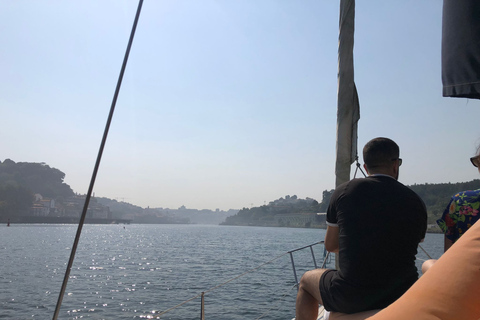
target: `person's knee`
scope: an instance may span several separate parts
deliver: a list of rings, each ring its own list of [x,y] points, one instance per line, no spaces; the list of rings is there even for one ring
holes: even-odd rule
[[[321,298],[319,285],[320,279],[322,275],[325,271],[325,269],[316,269],[308,271],[301,277],[299,285],[299,291],[306,292],[310,295],[316,300],[321,303],[322,299]]]
[[[431,260],[426,260],[422,265],[422,274],[425,274],[434,264],[437,260],[435,259],[429,259]]]
[[[315,278],[313,270],[312,270],[304,273],[300,280],[299,287],[303,288],[310,287]]]

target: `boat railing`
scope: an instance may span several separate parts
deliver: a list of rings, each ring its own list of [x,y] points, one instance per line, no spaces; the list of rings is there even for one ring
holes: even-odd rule
[[[272,263],[288,254],[290,257],[292,268],[295,279],[295,283],[289,291],[296,287],[298,291],[299,283],[297,273],[297,268],[294,257],[294,253],[307,249],[310,249],[312,261],[312,267],[318,268],[317,262],[313,248],[315,245],[324,245],[324,241],[320,241],[288,251],[275,257],[274,258],[246,271],[243,273],[200,293],[191,298],[184,301],[179,304],[161,312],[157,311],[155,315],[155,319],[160,319],[161,316],[180,307],[189,302],[200,298],[200,319],[205,320],[205,294],[220,288],[231,282],[256,271],[261,268]],[[323,261],[320,268],[325,268],[331,261],[331,254],[323,247]],[[275,306],[273,305],[257,318],[255,320],[261,319],[271,311]],[[420,246],[420,247],[428,258],[431,258],[429,254]],[[279,302],[289,294],[285,293],[279,301]]]
[[[295,249],[287,252],[290,256],[293,271],[297,288],[298,290],[298,287],[299,283],[295,265],[293,253],[299,251],[309,248],[311,252],[313,263],[316,270],[318,268],[315,256],[313,249],[313,246],[320,244],[324,244],[324,241],[320,241],[315,243]],[[323,257],[324,259],[321,267],[323,268],[329,260],[329,252],[327,252],[324,247],[324,252]]]
[[[211,288],[200,293],[191,298],[184,301],[177,305],[163,311],[157,311],[155,314],[155,318],[158,319],[163,315],[180,307],[187,303],[196,299],[200,298],[200,319],[203,320],[205,319],[205,294],[213,291],[225,285],[250,273],[254,272],[263,267],[289,254],[295,278],[295,283],[291,289],[297,287],[298,291],[298,281],[296,267],[293,253],[307,249],[310,249],[312,260],[313,261],[312,266],[317,268],[317,263],[313,249],[314,246],[324,244],[324,241],[320,241],[292,250],[286,252],[277,256],[272,259],[261,264],[256,267],[246,271],[245,272]],[[322,264],[323,268],[329,260],[329,255],[325,249],[323,254],[324,260]],[[267,315],[274,306],[271,306],[271,308],[263,313],[261,316],[255,319],[257,320]],[[285,298],[286,294],[281,298]]]

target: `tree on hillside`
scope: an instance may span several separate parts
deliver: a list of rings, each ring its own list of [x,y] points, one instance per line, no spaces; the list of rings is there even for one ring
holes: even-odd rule
[[[74,195],[74,193],[70,186],[64,183],[65,173],[55,168],[50,167],[44,163],[36,163],[20,162],[16,163],[10,159],[6,159],[3,163],[0,163],[0,185],[6,185],[21,186],[28,189],[33,193],[38,193],[47,198],[66,198]]]
[[[322,202],[320,203],[319,212],[323,213],[326,212],[330,201],[330,199],[334,191],[334,189],[329,190],[331,191],[325,190],[323,191],[322,196]]]
[[[428,223],[434,224],[441,216],[452,196],[461,191],[468,190],[473,190],[480,189],[480,180],[476,179],[468,182],[453,183],[427,184],[429,183],[417,185],[408,186],[419,195],[426,204],[428,215]]]
[[[276,200],[269,202],[269,204],[258,207],[248,208],[244,208],[234,215],[227,217],[223,224],[230,225],[267,225],[273,223],[277,215],[299,214],[318,213],[320,205],[316,200],[310,198],[304,199],[300,199],[295,195],[292,196],[288,195],[284,198],[280,198]]]
[[[34,163],[22,162],[16,163],[10,159],[6,159],[3,163],[0,161],[0,215],[4,216],[25,215],[29,215],[32,206],[35,193],[39,193],[44,197],[54,199],[61,202],[62,199],[70,197],[74,195],[72,189],[64,181],[65,174],[59,170],[48,166],[44,163]]]
[[[28,215],[33,202],[33,195],[30,190],[24,187],[20,186],[9,185],[0,186],[0,216],[7,217],[17,215]]]

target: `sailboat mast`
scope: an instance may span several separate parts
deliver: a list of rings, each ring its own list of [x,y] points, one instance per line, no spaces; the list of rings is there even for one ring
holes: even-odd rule
[[[350,180],[350,175],[351,165],[355,160],[357,156],[357,123],[359,119],[359,106],[358,97],[354,81],[354,68],[353,57],[354,35],[355,9],[355,0],[340,0],[339,32],[338,57],[338,66],[337,119],[336,148],[336,154],[335,177],[336,175],[335,187]],[[338,271],[340,268],[338,254],[335,254],[335,266]]]
[[[339,36],[338,59],[338,81],[337,114],[336,153],[336,164],[335,168],[336,182],[335,186],[337,187],[341,184],[350,180],[350,175],[351,165],[355,160],[357,156],[357,123],[360,117],[358,97],[354,81],[354,68],[353,57],[354,35],[355,9],[355,0],[340,0]]]

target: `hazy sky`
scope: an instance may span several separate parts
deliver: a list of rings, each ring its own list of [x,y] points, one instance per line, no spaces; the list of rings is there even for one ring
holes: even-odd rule
[[[144,207],[225,209],[258,206],[286,195],[321,199],[323,190],[334,188],[338,28],[339,0],[145,0],[94,191],[96,195],[125,201]],[[76,193],[86,194],[89,184],[137,6],[137,1],[104,0],[46,1],[0,0],[0,106],[2,122],[0,129],[0,160],[10,159],[16,162],[43,162],[66,173],[65,181]],[[356,4],[355,77],[360,99],[359,153],[366,142],[376,136],[390,137],[400,145],[403,161],[399,180],[405,184],[459,182],[480,177],[469,161],[480,141],[480,101],[442,97],[440,57],[442,0],[360,1]]]

